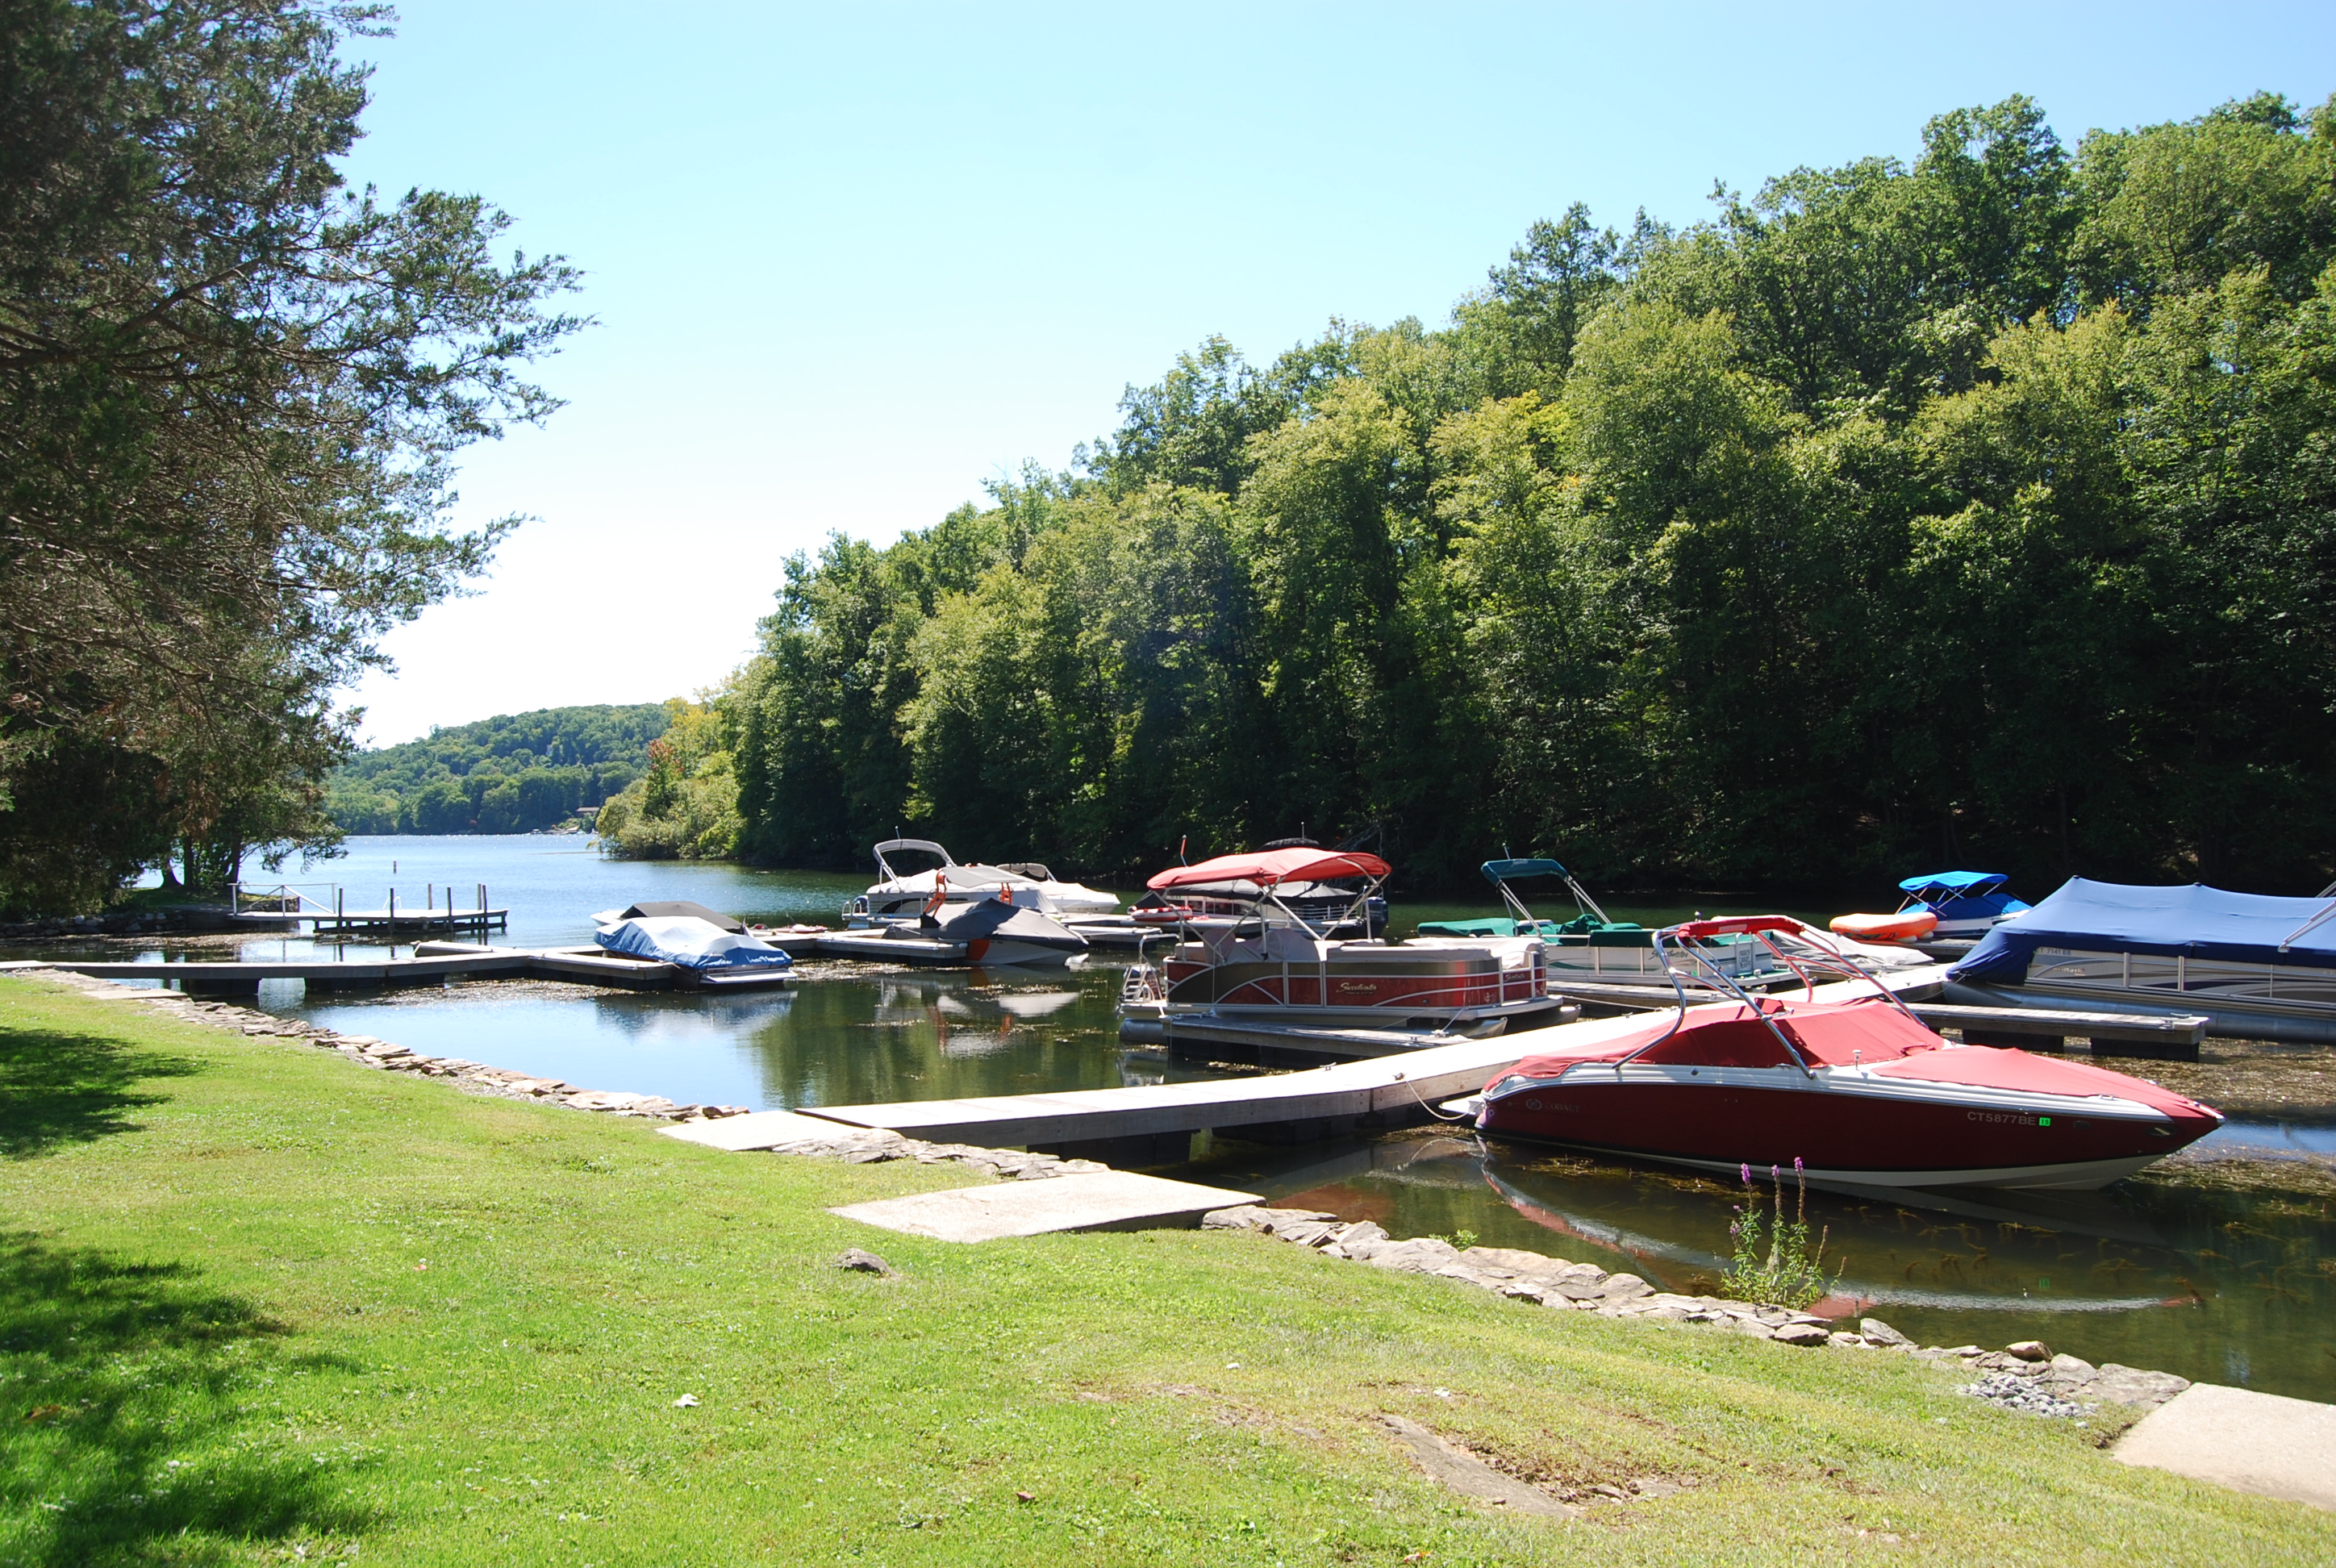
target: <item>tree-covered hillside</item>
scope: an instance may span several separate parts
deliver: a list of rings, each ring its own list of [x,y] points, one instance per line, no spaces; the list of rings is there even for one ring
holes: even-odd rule
[[[2069,871],[2309,892],[2336,862],[2336,114],[2261,94],[2190,122],[2089,134],[2072,152],[2025,99],[1932,119],[1917,158],[1791,170],[1691,225],[1600,229],[1579,206],[1533,230],[1443,327],[1341,326],[1260,365],[1214,340],[1125,401],[1121,429],[1065,475],[1037,473],[884,549],[842,537],[792,564],[762,648],[728,702],[744,853],[776,862],[852,864],[901,823],[990,860],[1037,859],[1077,873],[1135,872],[1307,828],[1326,841],[1375,823],[1416,882],[1455,881],[1500,847],[1557,852],[1602,881],[1773,885],[1980,864],[2047,886]]]
[[[533,831],[570,820],[579,806],[597,806],[644,774],[650,745],[666,733],[682,702],[565,707],[506,716],[434,731],[428,738],[361,754],[329,776],[326,806],[346,833],[497,833]]]

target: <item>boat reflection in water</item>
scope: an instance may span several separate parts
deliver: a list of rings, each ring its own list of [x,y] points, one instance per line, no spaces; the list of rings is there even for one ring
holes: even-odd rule
[[[1815,1310],[1830,1316],[1876,1315],[1925,1344],[1998,1346],[2030,1337],[2080,1356],[2322,1400],[2336,1395],[2336,1358],[2328,1354],[2325,1327],[2336,1310],[2336,1280],[2316,1261],[2336,1249],[2336,1217],[2326,1202],[2282,1204],[2201,1183],[2194,1168],[2092,1193],[1974,1192],[1864,1196],[1812,1189],[1806,1194],[1810,1232],[1825,1231],[1827,1272],[1839,1269],[1837,1290]],[[1661,1290],[1715,1291],[1730,1261],[1729,1225],[1747,1193],[1737,1183],[1480,1140],[1465,1133],[1405,1136],[1258,1160],[1247,1150],[1192,1168],[1206,1179],[1269,1193],[1269,1200],[1377,1221],[1397,1236],[1472,1233],[1484,1244],[1527,1248],[1640,1276]],[[1790,1212],[1798,1197],[1786,1171],[1783,1201]],[[1764,1172],[1757,1201],[1773,1202]]]

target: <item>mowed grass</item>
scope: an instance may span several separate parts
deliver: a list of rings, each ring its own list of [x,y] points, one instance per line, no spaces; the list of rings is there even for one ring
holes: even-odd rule
[[[385,1563],[1419,1563],[1918,1562],[1963,1563],[2336,1561],[2336,1517],[2117,1466],[2072,1426],[2012,1417],[1952,1394],[1947,1377],[1885,1355],[1799,1350],[1711,1332],[1537,1310],[1439,1280],[1387,1274],[1253,1236],[1189,1232],[1064,1236],[958,1246],[875,1232],[826,1213],[828,1205],[967,1182],[959,1167],[861,1166],[698,1150],[635,1123],[458,1094],[282,1040],[238,1038],[23,980],[0,984],[0,1564],[338,1561]],[[1376,1419],[1397,1412],[1558,1487],[1661,1476],[1683,1489],[1561,1523],[1500,1517],[1419,1475]],[[832,1266],[848,1245],[876,1249],[905,1273],[884,1281]]]

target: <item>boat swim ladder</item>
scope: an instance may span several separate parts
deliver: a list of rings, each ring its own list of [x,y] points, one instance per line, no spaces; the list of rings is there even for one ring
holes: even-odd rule
[[[1129,966],[1124,972],[1119,1004],[1124,1008],[1129,1006],[1164,1001],[1165,990],[1159,971],[1149,963],[1139,963]]]

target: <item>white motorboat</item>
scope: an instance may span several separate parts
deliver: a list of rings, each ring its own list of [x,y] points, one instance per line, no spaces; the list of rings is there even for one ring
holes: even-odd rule
[[[876,843],[874,852],[879,881],[843,910],[846,923],[861,925],[941,912],[943,905],[962,907],[998,897],[1001,890],[1010,891],[1012,903],[1061,920],[1118,915],[1119,901],[1116,895],[1056,879],[1046,866],[1030,862],[999,865],[956,862],[945,847],[934,841],[901,838]],[[935,857],[939,863],[921,872],[901,872],[888,857],[917,852]]]

